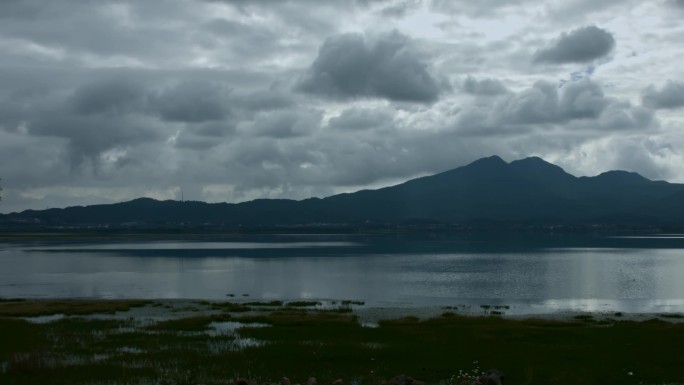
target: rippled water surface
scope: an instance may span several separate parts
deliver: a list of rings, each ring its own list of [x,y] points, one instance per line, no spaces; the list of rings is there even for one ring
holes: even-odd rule
[[[56,298],[61,297],[131,298],[280,299],[360,299],[371,305],[404,306],[475,304],[522,304],[527,308],[593,310],[660,311],[684,311],[684,238],[678,235],[649,237],[545,236],[410,236],[360,235],[302,236],[275,235],[271,236],[222,236],[143,240],[134,237],[109,239],[68,238],[7,240],[0,243],[0,297]]]

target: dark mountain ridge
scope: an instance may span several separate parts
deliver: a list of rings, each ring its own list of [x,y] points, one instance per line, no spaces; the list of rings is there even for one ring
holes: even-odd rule
[[[490,223],[509,225],[684,225],[684,185],[650,180],[636,173],[623,171],[609,171],[594,177],[576,177],[536,156],[507,163],[496,155],[474,161],[468,165],[430,176],[418,178],[390,187],[298,201],[283,199],[261,199],[237,204],[219,203],[164,201],[143,198],[121,203],[36,211],[32,210],[0,216],[0,223],[31,223],[50,226],[108,225],[112,226],[143,225],[153,226],[187,224],[234,227],[243,226],[284,226],[324,224],[351,225],[365,223],[401,224],[412,223],[432,223],[455,224]]]

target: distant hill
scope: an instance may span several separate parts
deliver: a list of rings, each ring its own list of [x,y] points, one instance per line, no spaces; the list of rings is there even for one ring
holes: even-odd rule
[[[649,180],[638,174],[624,171],[610,171],[594,177],[576,177],[536,156],[507,163],[497,156],[480,159],[468,165],[434,175],[411,180],[391,187],[303,200],[261,199],[237,204],[219,203],[164,201],[143,198],[121,203],[36,211],[30,210],[0,216],[0,224],[20,223],[47,226],[83,226],[87,225],[134,226],[169,226],[185,224],[235,227],[317,225],[327,224],[348,225],[370,223],[393,224],[424,224],[563,225],[684,225],[684,185]]]

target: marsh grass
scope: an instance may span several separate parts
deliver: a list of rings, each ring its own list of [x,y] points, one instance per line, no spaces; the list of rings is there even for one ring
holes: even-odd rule
[[[208,315],[188,317],[161,321],[149,326],[145,327],[145,330],[156,331],[201,331],[209,329],[209,325],[213,322],[218,322],[230,320],[231,316],[227,314],[220,315]]]
[[[273,326],[239,328],[234,334],[213,336],[206,333],[187,332],[205,330],[210,323],[229,314],[199,315],[161,322],[151,326],[136,326],[136,320],[101,320],[73,317],[46,324],[31,324],[21,319],[0,317],[0,360],[4,364],[0,379],[1,384],[85,384],[106,383],[129,384],[155,383],[170,384],[229,384],[239,377],[274,383],[286,375],[295,383],[305,383],[308,377],[315,376],[324,384],[341,377],[346,383],[377,384],[402,372],[431,384],[452,385],[449,381],[462,370],[470,370],[476,360],[481,369],[497,368],[506,374],[508,384],[684,384],[684,353],[684,325],[655,319],[643,322],[603,320],[588,323],[585,318],[560,321],[542,319],[512,320],[499,317],[469,317],[451,313],[425,320],[414,317],[380,321],[376,328],[364,328],[353,314],[307,308],[280,307],[257,312],[231,314],[229,320],[248,324],[256,322]]]
[[[126,311],[134,307],[139,307],[152,304],[152,301],[132,300],[51,300],[49,301],[22,301],[0,302],[0,316],[8,316],[15,317],[19,316],[28,317],[57,314],[74,315],[80,315],[100,313],[105,313],[110,314],[121,311]]]
[[[242,305],[250,306],[271,307],[280,307],[284,305],[283,301],[275,300],[271,301],[257,301],[247,302]]]
[[[8,303],[19,302],[23,302],[27,301],[25,299],[17,298],[1,298],[0,296],[0,303]]]
[[[291,301],[286,303],[286,306],[291,307],[313,307],[322,305],[322,303],[318,301]]]
[[[327,309],[324,311],[331,313],[352,313],[354,309],[348,306],[340,306],[338,307]]]
[[[221,310],[234,313],[237,312],[248,312],[252,310],[252,308],[246,304],[227,302],[210,302],[212,303],[207,302],[208,306],[215,310]]]
[[[345,306],[354,305],[361,306],[365,304],[365,302],[364,301],[352,300],[343,300],[342,299],[341,304]]]
[[[573,317],[574,319],[579,321],[591,323],[596,322],[596,321],[593,316],[584,314],[580,315],[578,315]]]
[[[659,317],[664,318],[676,319],[680,319],[684,318],[684,315],[675,313],[664,313],[662,314],[658,314]]]

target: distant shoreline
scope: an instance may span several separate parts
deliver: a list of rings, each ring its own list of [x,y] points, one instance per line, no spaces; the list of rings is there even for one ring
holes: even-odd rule
[[[357,316],[360,324],[376,324],[383,321],[413,317],[424,320],[447,315],[470,317],[495,317],[514,320],[538,319],[570,322],[579,320],[583,321],[592,320],[598,322],[609,320],[642,322],[655,319],[672,323],[684,323],[684,312],[637,312],[606,310],[580,310],[564,309],[529,312],[529,313],[512,310],[510,305],[490,305],[434,306],[366,305],[364,301],[352,300],[304,300],[300,299],[278,300],[239,298],[231,298],[223,300],[174,298],[142,299],[69,298],[0,298],[0,317],[9,315],[2,312],[8,307],[17,307],[30,309],[25,315],[19,312],[15,315],[23,317],[63,315],[68,316],[79,316],[91,314],[101,314],[100,318],[129,318],[174,319],[192,316],[204,316],[214,314],[212,306],[216,305],[219,309],[226,305],[246,306],[255,311],[273,311],[283,309],[297,309],[307,311],[336,311],[343,309],[342,313]]]
[[[108,227],[95,226],[9,227],[0,227],[0,238],[15,236],[19,237],[36,236],[137,236],[212,235],[278,235],[282,234],[305,235],[347,235],[366,234],[370,235],[385,234],[391,235],[434,234],[446,235],[491,234],[500,234],[561,235],[565,234],[592,235],[649,235],[684,234],[684,226],[632,226],[608,225],[546,225],[474,226],[461,226],[457,225],[404,227],[391,225],[383,226],[282,226],[248,227],[244,228],[203,226],[191,227]]]

